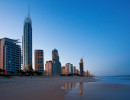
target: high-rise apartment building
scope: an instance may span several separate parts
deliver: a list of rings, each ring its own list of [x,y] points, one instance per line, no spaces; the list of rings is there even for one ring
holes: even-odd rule
[[[35,64],[34,68],[35,66],[35,71],[42,72],[43,75],[44,73],[44,54],[43,50],[35,50],[34,53],[34,57],[35,61],[34,66]]]
[[[24,31],[22,39],[23,44],[22,42],[22,56],[23,60],[22,58],[23,64],[22,62],[23,66],[22,64],[23,68],[24,72],[25,71],[29,70],[30,67],[32,67],[32,22],[29,16],[28,14],[28,17],[25,19],[24,24]]]
[[[7,72],[7,74],[17,74],[18,70],[21,70],[21,49],[20,45],[17,44],[19,43],[18,40],[15,40],[7,38],[3,38],[1,39],[0,40],[0,69],[6,70]]]
[[[83,75],[84,74],[83,65],[83,59],[81,59],[79,65],[80,75]]]
[[[69,70],[70,74],[73,74],[73,64],[70,64]]]
[[[53,70],[53,75],[60,75],[61,73],[61,64],[59,60],[58,50],[54,49],[52,52],[52,56]]]
[[[65,71],[66,75],[69,74],[69,67],[70,63],[66,63],[65,67]]]
[[[45,68],[46,75],[51,76],[53,75],[53,65],[52,61],[46,61]]]
[[[67,63],[66,62],[65,69],[66,74],[73,74],[73,64]]]
[[[76,68],[77,67],[73,66],[73,74],[77,74]]]

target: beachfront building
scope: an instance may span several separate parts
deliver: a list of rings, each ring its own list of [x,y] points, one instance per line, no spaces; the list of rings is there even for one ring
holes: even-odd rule
[[[70,63],[66,63],[65,68],[65,72],[67,76],[69,73],[69,67]]]
[[[88,70],[85,72],[85,76],[91,76],[90,72]]]
[[[79,67],[80,73],[78,74],[83,75],[84,74],[83,65],[83,59],[81,59],[79,65]]]
[[[65,66],[62,66],[61,69],[61,74],[65,75]]]
[[[56,49],[55,48],[52,52],[52,56],[53,70],[53,75],[57,75],[57,76],[61,75],[61,64],[59,60],[58,50]]]
[[[79,71],[80,70],[76,69],[76,72],[79,76]]]
[[[73,64],[70,64],[69,70],[70,74],[73,74]]]
[[[22,59],[23,57],[22,61],[23,63],[22,62],[23,65],[22,66],[24,71],[26,71],[30,69],[31,66],[32,68],[32,22],[28,14],[28,17],[25,19],[24,24],[24,30],[22,40]]]
[[[45,71],[47,76],[52,76],[53,74],[53,65],[52,61],[46,61],[45,67]]]
[[[5,74],[17,74],[18,71],[21,70],[21,49],[20,45],[17,44],[19,43],[18,40],[11,39],[7,38],[3,38],[1,39],[0,40],[0,69],[5,70]]]
[[[44,73],[44,54],[43,50],[35,50],[34,53],[34,57],[35,61],[34,66],[35,71],[42,72],[43,75]]]
[[[73,74],[73,64],[67,63],[66,62],[65,69],[66,75],[71,74]]]
[[[77,67],[73,66],[73,74],[77,74],[76,68]]]

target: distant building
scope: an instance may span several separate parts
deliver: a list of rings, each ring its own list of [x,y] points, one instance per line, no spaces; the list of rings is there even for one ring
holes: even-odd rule
[[[46,75],[51,76],[53,75],[53,65],[52,61],[46,61],[45,68]]]
[[[69,70],[70,74],[73,74],[73,64],[70,64]]]
[[[77,74],[76,68],[77,67],[73,66],[73,74]]]
[[[77,68],[76,70],[76,74],[79,74],[79,72]]]
[[[84,72],[83,67],[83,59],[81,59],[79,65],[80,75],[83,75],[84,74],[83,70]]]
[[[3,38],[1,39],[0,40],[0,69],[6,70],[6,74],[17,74],[18,70],[21,70],[21,49],[20,45],[17,44],[19,43],[18,40],[15,40],[7,38]]]
[[[73,64],[67,63],[66,62],[65,69],[66,74],[73,74]]]
[[[62,66],[61,69],[61,74],[65,74],[65,66]]]
[[[61,64],[59,60],[58,50],[56,49],[55,48],[52,52],[52,56],[53,70],[53,75],[60,75],[61,73]]]
[[[35,66],[35,71],[42,72],[44,75],[44,54],[43,50],[35,50],[34,53],[34,57],[35,61],[34,66],[35,64],[34,68]]]
[[[91,76],[90,72],[88,70],[85,72],[85,76]]]
[[[65,71],[66,75],[69,74],[69,67],[70,63],[66,63],[65,67]]]
[[[24,24],[24,31],[23,29],[24,33],[23,31],[22,43],[23,41],[22,46],[22,55],[23,61],[22,59],[23,63],[22,61],[23,66],[22,64],[23,68],[24,72],[25,71],[29,70],[30,67],[32,67],[32,22],[29,16],[25,19]]]

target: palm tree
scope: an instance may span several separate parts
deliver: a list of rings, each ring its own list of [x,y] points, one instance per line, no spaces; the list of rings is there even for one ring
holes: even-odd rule
[[[29,65],[28,67],[29,69],[28,74],[32,76],[33,74],[33,70],[32,65]]]

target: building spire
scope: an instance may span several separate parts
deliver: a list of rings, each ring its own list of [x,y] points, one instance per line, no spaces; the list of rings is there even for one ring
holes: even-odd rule
[[[28,0],[28,17],[30,17],[30,0]]]

